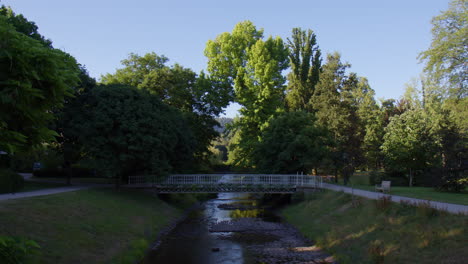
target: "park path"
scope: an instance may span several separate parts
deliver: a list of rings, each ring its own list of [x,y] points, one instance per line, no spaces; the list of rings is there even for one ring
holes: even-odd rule
[[[0,194],[0,201],[32,197],[49,195],[80,190],[98,187],[107,187],[112,186],[107,184],[81,184],[77,185],[69,186],[50,188],[37,190],[34,191],[14,193]],[[52,181],[36,179],[32,178],[32,173],[18,173],[27,181],[40,182],[59,183],[63,183],[63,180],[59,181]]]
[[[433,201],[421,199],[407,197],[394,195],[362,190],[349,187],[341,186],[327,183],[323,183],[323,188],[335,191],[342,191],[346,193],[352,194],[363,197],[373,199],[378,199],[382,197],[391,197],[392,202],[399,202],[403,201],[408,202],[414,204],[425,203],[429,203],[430,206],[437,209],[447,211],[451,213],[461,213],[468,214],[468,206],[464,205],[455,204]]]
[[[0,195],[0,201],[15,199],[32,197],[48,195],[66,192],[74,191],[91,188],[95,186],[68,186],[66,187],[62,187],[43,189],[34,191],[24,192],[15,193],[3,194]]]

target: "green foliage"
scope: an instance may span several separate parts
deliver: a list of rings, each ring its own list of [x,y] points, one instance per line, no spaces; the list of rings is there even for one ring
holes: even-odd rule
[[[79,140],[80,135],[80,131],[76,129],[75,116],[79,116],[83,110],[83,107],[90,91],[96,87],[96,81],[90,77],[84,67],[80,66],[80,72],[79,77],[80,81],[78,86],[74,87],[73,92],[73,97],[67,98],[62,109],[56,109],[54,112],[56,119],[53,125],[53,129],[58,133],[57,141],[48,148],[60,155],[61,161],[59,165],[65,168],[69,168],[72,164],[76,163],[83,158],[83,146]],[[45,166],[50,168],[52,166]],[[57,165],[52,168],[58,167]]]
[[[340,54],[335,53],[327,55],[327,63],[323,65],[319,83],[317,85],[313,96],[311,102],[316,114],[318,124],[327,128],[330,132],[335,143],[335,147],[332,151],[333,168],[337,170],[341,170],[346,183],[353,172],[355,168],[361,164],[363,155],[362,150],[362,144],[366,132],[362,123],[369,123],[369,131],[372,131],[370,124],[373,120],[364,120],[368,117],[359,114],[373,107],[373,101],[369,98],[373,92],[368,85],[365,79],[359,78],[354,73],[346,74],[346,69],[351,66],[346,63],[341,63]]]
[[[193,155],[194,140],[182,115],[176,110],[164,104],[156,96],[135,88],[119,85],[99,86],[90,91],[85,101],[82,113],[74,116],[74,123],[79,132],[80,139],[90,159],[92,158],[101,175],[119,178],[130,173],[146,171],[158,175],[163,175],[171,171],[182,171],[186,166],[190,166]]]
[[[166,65],[168,58],[152,53],[148,53],[143,56],[139,56],[135,54],[130,54],[129,58],[122,61],[124,68],[118,70],[113,74],[108,74],[102,77],[102,82],[106,84],[123,84],[133,86],[148,91],[154,96],[159,97],[161,101],[182,111],[185,117],[197,143],[195,146],[195,155],[199,161],[205,160],[209,145],[218,135],[214,128],[217,123],[214,119],[214,116],[218,116],[228,104],[231,98],[229,91],[226,91],[217,85],[216,81],[202,72],[198,75],[194,73],[191,69],[185,68],[178,64],[170,67]]]
[[[268,127],[265,128],[262,134],[262,139],[258,144],[254,152],[255,163],[258,165],[258,170],[265,173],[292,173],[303,172],[308,173],[320,166],[322,161],[327,157],[329,144],[331,143],[326,130],[316,124],[315,118],[313,114],[302,112],[291,112],[284,113],[273,119],[269,123]]]
[[[407,111],[399,116],[395,116],[390,119],[390,123],[385,129],[384,142],[382,146],[382,150],[385,156],[385,161],[388,169],[403,172],[408,172],[410,179],[410,186],[412,183],[411,179],[414,172],[418,170],[423,170],[429,166],[436,166],[439,161],[437,157],[437,151],[440,143],[431,131],[431,122],[427,115],[420,108]]]
[[[14,193],[22,189],[24,185],[24,181],[23,177],[16,173],[10,170],[6,169],[0,169],[0,194],[3,193]]]
[[[51,40],[45,39],[45,37],[38,33],[38,26],[33,22],[26,19],[23,15],[19,14],[15,14],[11,8],[2,5],[0,8],[0,16],[6,18],[6,22],[14,27],[16,31],[21,33],[44,44],[44,45],[52,49],[52,44]]]
[[[310,99],[314,93],[315,87],[319,80],[319,76],[321,69],[321,52],[317,45],[316,36],[311,29],[307,31],[297,28],[293,28],[292,33],[292,40],[288,38],[289,59],[291,67],[291,71],[288,75],[288,84],[286,97],[285,99],[289,110],[306,110],[311,111],[310,103]]]
[[[33,171],[33,175],[36,177],[57,178],[66,177],[68,172],[64,169],[60,168],[45,168],[43,169]],[[81,177],[79,178],[88,177],[95,177],[93,169],[86,168],[72,167],[71,170],[73,177]]]
[[[467,96],[468,68],[466,61],[468,54],[468,0],[451,0],[449,9],[440,15],[433,18],[432,22],[433,26],[432,31],[433,38],[430,48],[419,55],[420,61],[426,61],[425,71],[430,74],[433,78],[441,84],[446,85],[451,88],[450,94],[457,98],[462,98]]]
[[[48,128],[48,123],[53,117],[51,110],[61,107],[65,96],[70,95],[70,88],[77,84],[78,67],[74,58],[60,50],[48,47],[43,43],[17,31],[4,15],[0,15],[0,85],[1,89],[0,96],[0,148],[12,153],[18,151],[27,149],[43,142],[53,140],[56,133]]]
[[[288,67],[288,52],[281,38],[270,38],[263,40],[263,30],[257,30],[251,21],[246,21],[237,24],[231,33],[223,33],[214,40],[208,41],[204,54],[208,57],[208,70],[213,79],[233,90],[235,101],[242,105],[240,112],[243,117],[235,121],[235,138],[230,148],[230,154],[233,164],[243,166],[252,166],[252,156],[254,145],[258,142],[262,129],[270,118],[283,108],[284,83],[285,79],[281,73]]]
[[[40,247],[35,241],[27,239],[15,237],[4,236],[0,236],[0,262],[6,264],[20,264],[39,263],[36,258],[40,253]]]

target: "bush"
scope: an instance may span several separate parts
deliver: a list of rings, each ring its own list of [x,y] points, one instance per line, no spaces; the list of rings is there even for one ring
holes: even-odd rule
[[[67,171],[61,168],[46,168],[38,170],[37,170],[32,173],[36,177],[43,177],[58,178],[62,178],[67,177]],[[88,177],[95,177],[95,174],[93,169],[77,167],[72,167],[72,176],[75,177],[85,178]]]
[[[31,240],[13,237],[4,236],[0,236],[0,263],[10,264],[29,263],[37,263],[37,256],[40,252],[39,251],[40,247],[35,241]]]
[[[4,169],[0,169],[0,193],[12,193],[16,192],[20,190],[24,187],[24,181],[23,177],[16,173],[10,170]]]
[[[440,170],[432,175],[434,179],[433,181],[436,188],[441,191],[456,192],[460,192],[464,190],[468,185],[468,173],[467,169],[454,169],[450,170]]]
[[[375,171],[373,171],[369,173],[369,181],[370,185],[380,184],[382,181],[384,177],[384,173]]]
[[[391,185],[394,186],[408,186],[408,179],[404,177],[403,173],[397,172],[379,172],[373,171],[369,173],[369,181],[370,185],[380,184],[383,181],[391,181]]]

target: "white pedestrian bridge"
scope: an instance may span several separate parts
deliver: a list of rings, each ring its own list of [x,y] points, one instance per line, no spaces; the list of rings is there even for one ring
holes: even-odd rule
[[[140,188],[150,188],[159,193],[209,193],[232,192],[265,193],[291,193],[306,189],[322,189],[322,177],[320,176],[293,174],[174,174],[160,180],[154,176],[129,176],[127,187]]]

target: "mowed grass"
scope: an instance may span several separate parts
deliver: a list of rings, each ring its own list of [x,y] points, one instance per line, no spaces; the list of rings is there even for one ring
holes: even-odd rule
[[[394,195],[403,196],[421,199],[450,203],[457,204],[468,205],[468,191],[458,192],[460,193],[450,192],[445,192],[439,191],[433,188],[427,187],[404,187],[399,186],[395,187],[391,187],[390,195]],[[359,189],[371,191],[375,191],[375,186],[357,185],[349,185],[349,187],[353,187]]]
[[[396,186],[391,186],[391,190],[388,194],[415,198],[443,202],[457,204],[468,205],[468,190],[465,189],[464,191],[458,193],[454,192],[447,192],[439,191],[434,188],[428,187],[418,187]],[[348,187],[352,187],[358,189],[370,191],[375,191],[375,185],[369,185],[369,177],[368,172],[356,172],[351,178]],[[343,185],[342,179],[338,184]],[[333,182],[330,183],[334,184]]]
[[[173,219],[180,215],[181,211],[174,208],[149,194],[126,190],[118,191],[106,189],[90,189],[53,195],[22,199],[12,200],[0,202],[0,235],[18,236],[35,240],[42,248],[42,254],[38,263],[135,263],[147,247],[156,237],[159,231]]]
[[[339,263],[436,263],[440,264],[447,263],[467,263],[468,255],[468,215],[454,215],[432,209],[424,206],[414,207],[409,205],[358,198],[339,192],[326,191],[318,194],[308,194],[305,201],[285,208],[282,213],[286,220],[295,226],[305,235],[325,250],[335,256]]]

